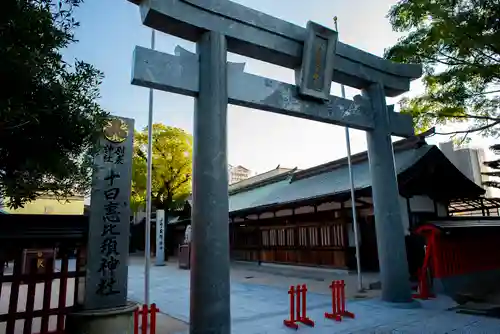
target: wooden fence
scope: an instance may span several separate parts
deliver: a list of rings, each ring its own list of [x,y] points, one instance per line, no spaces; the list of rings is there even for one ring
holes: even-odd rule
[[[477,273],[482,271],[495,270],[500,270],[500,253],[497,246],[500,242],[500,222],[498,226],[466,222],[466,220],[456,221],[451,220],[438,225],[438,223],[425,224],[417,229],[417,233],[424,235],[427,240],[427,255],[428,261],[421,270],[428,270],[425,266],[427,264],[431,270],[432,274],[434,278],[446,278],[450,277]]]
[[[436,250],[434,256],[434,265],[433,270],[435,278],[442,278],[473,273],[483,271],[500,269],[500,253],[498,250],[498,245],[500,238],[498,235],[493,234],[491,235],[485,235],[480,238],[476,239],[464,237],[459,239],[445,238],[438,239],[436,243]]]
[[[0,308],[0,333],[13,334],[21,333],[25,334],[38,333],[42,334],[53,333],[64,333],[65,321],[65,316],[72,310],[79,299],[84,282],[84,258],[88,224],[87,217],[79,216],[21,215],[11,215],[0,218],[0,240],[2,244],[1,261],[8,263],[8,267],[0,266],[0,288],[1,293]],[[32,256],[25,250],[32,250]],[[52,257],[47,250],[52,250]]]
[[[233,227],[231,231],[231,252],[232,258],[237,260],[281,263],[342,268],[347,267],[347,256],[348,238],[345,220],[338,219],[333,222],[305,223],[297,223],[293,225],[269,226],[255,226]]]

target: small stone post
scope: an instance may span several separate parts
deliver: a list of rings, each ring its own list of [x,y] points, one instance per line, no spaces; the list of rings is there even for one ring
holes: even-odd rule
[[[155,266],[165,266],[165,235],[166,231],[165,216],[165,210],[157,210],[156,217],[156,249]]]

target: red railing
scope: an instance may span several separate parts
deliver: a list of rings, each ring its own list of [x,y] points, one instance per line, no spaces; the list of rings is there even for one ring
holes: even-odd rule
[[[139,334],[140,330],[142,332],[140,334],[148,334],[148,326],[149,328],[149,334],[156,334],[156,314],[160,311],[153,302],[149,308],[146,304],[139,308],[134,311],[134,334]]]
[[[53,333],[64,333],[65,323],[65,317],[72,309],[73,304],[78,300],[78,290],[79,278],[85,276],[85,272],[80,272],[80,250],[77,251],[76,267],[74,271],[69,270],[70,261],[67,250],[60,250],[60,270],[54,270],[54,265],[56,261],[53,257],[44,259],[43,266],[45,271],[40,273],[40,263],[37,259],[33,259],[23,268],[23,250],[17,249],[14,253],[12,273],[2,265],[0,269],[0,287],[2,294],[0,321],[0,328],[5,328],[4,334],[21,333],[25,334],[38,333],[42,334]]]
[[[500,253],[498,250],[498,246],[500,239],[496,234],[478,234],[470,235],[466,234],[454,235],[443,235],[439,229],[431,226],[424,225],[416,231],[425,236],[427,241],[427,250],[425,263],[421,271],[423,275],[430,267],[433,278],[441,278],[472,273],[495,269],[500,269]]]
[[[446,277],[494,269],[500,269],[500,252],[498,252],[498,238],[484,236],[480,238],[470,238],[469,240],[464,237],[459,239],[443,238],[438,238],[436,242],[436,247],[434,257],[434,276],[438,278]]]

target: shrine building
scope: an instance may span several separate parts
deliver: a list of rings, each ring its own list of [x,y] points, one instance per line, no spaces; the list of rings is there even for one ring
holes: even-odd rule
[[[231,185],[229,189],[229,215],[231,256],[233,260],[325,267],[343,269],[355,269],[356,265],[348,163],[346,158],[337,160],[304,170],[278,168]],[[459,171],[436,146],[427,144],[423,135],[393,142],[396,170],[400,194],[399,199],[404,229],[407,234],[421,225],[433,220],[480,210],[484,216],[491,215],[498,216],[499,200],[483,198],[485,191]],[[352,155],[357,216],[360,229],[360,242],[361,264],[363,270],[378,271],[378,263],[375,225],[371,193],[371,180],[367,152]],[[173,252],[182,241],[184,229],[190,221],[188,212],[182,217],[176,217],[169,225]]]

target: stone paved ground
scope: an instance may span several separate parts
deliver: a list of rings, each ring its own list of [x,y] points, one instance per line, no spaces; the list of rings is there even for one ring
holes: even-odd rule
[[[157,324],[156,333],[161,334],[166,334],[187,333],[189,326],[189,324],[185,322],[167,315],[160,312],[157,316]]]
[[[303,333],[423,333],[467,333],[500,334],[500,320],[483,317],[459,314],[446,310],[455,305],[449,298],[441,297],[436,300],[423,302],[420,309],[394,309],[376,298],[348,302],[347,309],[356,314],[356,319],[351,319],[338,323],[324,319],[323,313],[330,309],[330,298],[328,294],[314,292],[308,294],[308,316],[317,322],[315,328],[302,327],[298,330]],[[232,326],[233,333],[242,334],[271,334],[290,333],[295,332],[283,326],[283,320],[288,316],[288,305],[287,284],[277,283],[268,285],[245,282],[239,273],[232,273],[231,298]],[[189,322],[189,271],[179,270],[173,263],[163,267],[151,267],[151,300],[157,304],[161,311],[184,322]],[[140,302],[143,297],[144,273],[142,260],[132,258],[129,268],[129,298]],[[247,268],[246,277],[257,276],[262,273]],[[306,278],[298,276],[286,279],[302,284]],[[280,282],[284,280],[283,275],[275,275],[275,281]],[[336,279],[342,275],[331,274]],[[352,279],[346,284],[355,284]]]
[[[290,285],[295,285],[298,283],[307,284],[309,292],[325,294],[331,294],[329,283],[335,279],[341,279],[346,281],[346,292],[347,298],[362,297],[374,297],[380,294],[379,290],[366,291],[360,295],[357,291],[357,275],[353,274],[349,274],[343,270],[331,270],[316,268],[266,264],[259,266],[253,263],[243,263],[233,263],[231,267],[231,277],[233,281],[241,283],[247,283],[272,286],[288,289]],[[378,273],[363,273],[363,285],[366,286],[379,280]]]
[[[283,269],[235,265],[231,273],[232,283],[231,291],[232,303],[232,325],[233,333],[242,334],[269,334],[292,333],[296,331],[285,328],[282,323],[288,314],[288,300],[287,289],[289,284],[307,283],[313,292],[308,294],[308,314],[316,323],[316,328],[301,327],[298,332],[307,333],[423,333],[465,333],[500,334],[500,320],[483,317],[460,314],[446,310],[456,304],[443,296],[436,300],[422,303],[422,308],[408,310],[391,308],[377,299],[349,301],[347,305],[348,310],[356,314],[356,319],[336,323],[323,318],[324,311],[329,311],[330,299],[326,285],[330,279],[347,279],[347,294],[351,297],[355,297],[355,276],[321,271],[301,270],[294,268]],[[163,313],[158,318],[158,334],[186,333],[189,319],[189,271],[179,270],[175,264],[171,263],[163,267],[151,267],[151,297]],[[143,297],[144,275],[142,259],[132,258],[129,267],[129,298],[141,303]],[[1,296],[0,313],[5,313],[8,299],[8,286],[4,285]],[[36,304],[40,303],[41,292],[37,286]],[[377,278],[373,276],[364,275],[367,281]],[[25,291],[21,289],[21,300],[25,299]],[[69,293],[67,303],[72,305],[71,294]],[[0,325],[0,334],[5,333],[5,328]],[[53,286],[53,292],[57,291],[57,280]],[[19,310],[25,308],[24,304],[19,302]],[[53,294],[53,304],[57,299],[57,294]],[[373,297],[373,291],[365,295]]]

